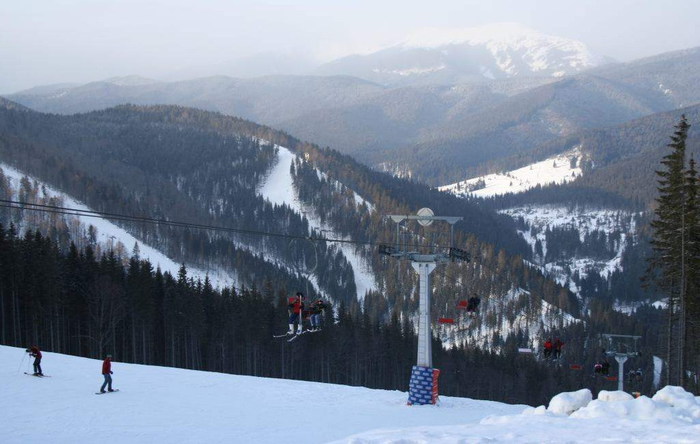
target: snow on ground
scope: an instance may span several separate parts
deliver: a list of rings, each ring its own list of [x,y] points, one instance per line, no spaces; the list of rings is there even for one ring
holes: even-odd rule
[[[166,256],[161,252],[137,239],[125,230],[105,219],[97,217],[81,216],[70,216],[79,220],[84,226],[86,231],[90,224],[97,229],[97,243],[102,245],[104,250],[108,250],[120,243],[126,248],[129,256],[134,245],[138,242],[140,259],[149,259],[155,270],[159,266],[162,272],[167,272],[176,277],[181,265]],[[27,177],[30,181],[39,183],[46,191],[46,197],[60,197],[64,203],[64,207],[87,211],[92,211],[89,207],[37,179],[18,170],[6,164],[0,163],[0,168],[9,179],[12,187],[16,192],[20,189],[19,182],[23,177]],[[207,274],[213,286],[219,288],[236,284],[235,278],[221,269],[213,268],[207,270],[187,265],[188,277],[204,280]],[[12,198],[18,199],[17,195]]]
[[[3,413],[0,419],[0,442],[6,443],[149,443],[274,443],[295,442],[307,444],[341,440],[350,435],[386,427],[400,429],[422,425],[445,427],[478,421],[488,414],[516,414],[525,407],[468,399],[443,397],[443,406],[407,407],[405,392],[267,378],[262,378],[129,364],[113,363],[115,393],[96,396],[102,381],[100,361],[45,352],[41,367],[50,378],[37,378],[24,375],[29,361],[23,349],[1,346],[0,354],[0,403]]]
[[[526,191],[539,185],[559,184],[571,181],[582,174],[580,166],[581,158],[580,148],[576,148],[567,152],[521,168],[504,173],[481,176],[439,187],[439,191],[445,191],[460,196],[471,195],[479,197],[490,197],[510,193],[518,193]],[[572,167],[572,159],[575,159],[575,167]]]
[[[630,399],[618,392],[608,392],[591,401],[588,390],[556,395],[547,409],[443,396],[439,406],[406,406],[407,394],[402,392],[279,379],[262,378],[131,364],[113,363],[115,394],[94,395],[102,382],[101,361],[46,352],[41,364],[49,379],[23,375],[30,362],[23,349],[0,345],[0,404],[0,442],[7,443],[162,443],[269,443],[298,442],[309,444],[330,442],[345,443],[490,443],[498,442],[543,443],[635,442],[640,443],[697,443],[700,435],[700,399],[676,387],[666,387],[651,398]]]
[[[285,147],[278,146],[278,161],[260,187],[258,193],[274,204],[279,205],[285,204],[300,214],[304,214],[312,227],[327,232],[325,237],[337,239],[342,237],[333,232],[330,226],[323,224],[313,210],[303,207],[297,196],[290,171],[291,164],[297,156]],[[355,279],[358,300],[362,300],[368,290],[376,290],[376,282],[369,265],[355,250],[351,244],[337,242],[337,246],[342,252],[353,268]],[[355,202],[366,202],[362,198],[355,193]],[[311,277],[314,284],[318,289],[318,283]],[[373,207],[369,206],[370,211],[373,211]]]
[[[667,386],[651,398],[644,396],[636,399],[624,392],[600,392],[598,399],[592,400],[591,392],[586,388],[576,392],[562,393],[552,398],[549,407],[527,408],[519,414],[511,415],[490,414],[478,422],[451,427],[419,426],[404,430],[386,429],[359,434],[337,442],[362,444],[377,443],[482,443],[505,442],[528,443],[580,443],[601,442],[624,443],[697,443],[700,430],[700,397],[696,397],[680,388]]]

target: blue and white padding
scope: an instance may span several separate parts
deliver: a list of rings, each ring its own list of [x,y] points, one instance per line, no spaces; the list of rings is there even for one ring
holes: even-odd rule
[[[420,366],[413,366],[409,386],[409,392],[408,405],[417,405],[436,404],[438,401],[438,379],[440,371],[437,369]]]

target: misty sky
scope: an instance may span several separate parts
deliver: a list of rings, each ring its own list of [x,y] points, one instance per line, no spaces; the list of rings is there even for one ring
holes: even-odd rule
[[[410,33],[425,27],[471,27],[497,22],[516,22],[545,33],[581,40],[595,53],[624,61],[672,50],[700,46],[700,0],[578,0],[433,0],[429,1],[389,0],[117,0],[1,0],[0,5],[0,93],[9,93],[38,85],[68,82],[79,83],[133,74],[164,80],[214,74],[229,61],[263,52],[283,52],[321,62],[352,53],[374,50],[400,42]]]

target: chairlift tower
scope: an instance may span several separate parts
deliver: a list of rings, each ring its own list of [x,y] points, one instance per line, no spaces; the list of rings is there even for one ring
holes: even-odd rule
[[[604,354],[609,357],[614,357],[618,364],[618,391],[624,391],[624,365],[628,358],[641,356],[641,354],[638,350],[638,342],[641,336],[627,335],[603,334],[601,335],[608,343]]]
[[[428,208],[422,208],[414,215],[392,215],[388,216],[396,223],[396,242],[394,246],[388,245],[380,245],[378,253],[393,257],[397,259],[410,261],[414,270],[419,276],[418,344],[416,366],[413,370],[410,387],[412,391],[416,379],[422,380],[431,376],[421,375],[417,376],[416,371],[431,372],[438,370],[432,369],[432,335],[430,310],[431,292],[430,275],[438,264],[457,260],[464,261],[470,261],[469,254],[465,251],[454,247],[454,224],[463,219],[462,217],[444,216],[437,216]],[[424,227],[431,225],[435,221],[447,222],[450,226],[450,244],[449,248],[432,245],[427,253],[418,252],[417,246],[409,246],[416,248],[415,250],[410,250],[408,245],[402,247],[400,243],[400,226],[403,221],[414,220]],[[430,403],[434,404],[437,400],[437,377],[433,372],[433,395]],[[412,394],[409,398],[409,403],[418,403],[412,401]]]

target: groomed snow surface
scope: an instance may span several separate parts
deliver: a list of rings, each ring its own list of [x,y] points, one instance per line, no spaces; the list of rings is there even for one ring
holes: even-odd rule
[[[527,443],[560,442],[579,443],[602,442],[683,443],[700,442],[700,399],[676,387],[665,387],[652,398],[633,399],[620,392],[603,392],[595,401],[587,390],[556,395],[548,409],[442,396],[440,406],[406,406],[407,395],[403,392],[277,379],[261,378],[130,364],[113,363],[115,393],[98,396],[94,394],[102,383],[101,361],[45,352],[41,367],[50,379],[23,375],[30,363],[23,348],[0,346],[0,442],[5,443],[251,443],[479,443],[508,442]]]

